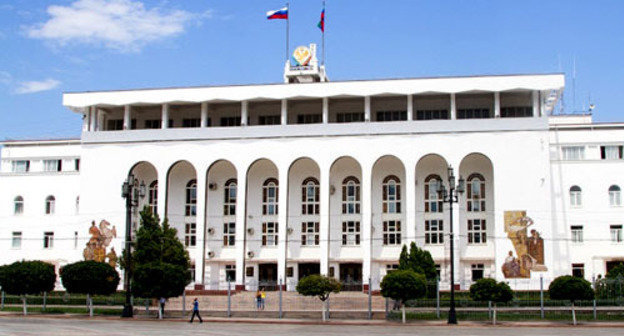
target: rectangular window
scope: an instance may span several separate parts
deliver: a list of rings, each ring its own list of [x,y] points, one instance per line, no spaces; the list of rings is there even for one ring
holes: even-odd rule
[[[441,278],[441,265],[439,264],[435,264],[435,267],[438,280],[439,279]]]
[[[611,145],[607,146],[601,146],[601,159],[606,160],[615,160],[622,159],[623,157],[623,148],[624,146],[618,146]]]
[[[401,221],[391,220],[389,221],[383,221],[383,245],[401,245]]]
[[[342,224],[342,245],[347,246],[353,246],[360,245],[360,221],[343,221]]]
[[[226,280],[227,282],[231,282],[235,281],[236,277],[236,265],[234,264],[230,265],[225,265],[225,274]]]
[[[448,110],[444,109],[440,109],[438,110],[417,110],[416,113],[416,120],[442,120],[449,119],[448,114]]]
[[[119,130],[123,130],[123,119],[111,119],[113,120],[108,120],[107,126],[107,130],[112,131]]]
[[[517,106],[513,107],[501,107],[500,110],[502,119],[503,118],[511,118],[532,117],[533,115],[533,108],[530,106]]]
[[[320,238],[319,233],[319,222],[302,222],[301,235],[301,244],[304,246],[318,246]]]
[[[490,112],[490,108],[472,108],[468,109],[458,109],[457,112],[457,119],[482,119],[491,118]]]
[[[145,129],[158,129],[162,128],[162,123],[160,119],[155,119],[151,120],[146,120],[144,121]]]
[[[186,119],[185,117],[182,122],[182,127],[185,128],[196,128],[201,127],[201,119],[197,118],[190,118]]]
[[[15,160],[17,161],[12,161],[12,172],[17,173],[22,173],[29,172],[30,168],[30,161],[26,160]]]
[[[320,114],[299,114],[301,115],[297,115],[297,124],[310,124],[321,123],[322,119],[322,115]]]
[[[583,241],[583,226],[571,226],[571,239],[573,243],[582,243]]]
[[[468,219],[468,244],[484,244],[487,242],[486,233],[486,219]]]
[[[482,264],[473,264],[471,265],[472,277],[472,281],[476,281],[483,278],[484,276],[484,265]]]
[[[444,235],[443,220],[439,220],[425,220],[425,244],[429,244],[433,245],[444,244]]]
[[[364,113],[362,112],[353,112],[351,113],[338,113],[337,116],[336,122],[339,123],[364,122]]]
[[[237,188],[237,184],[234,182],[225,185],[224,192],[224,216],[236,216],[236,210]]]
[[[584,264],[582,263],[574,263],[576,264],[572,264],[572,275],[575,277],[584,278]]]
[[[12,248],[15,249],[21,249],[22,241],[22,232],[12,232]]]
[[[618,243],[622,242],[622,225],[611,225],[610,228],[611,237],[611,241],[614,242]]]
[[[74,170],[76,171],[80,171],[80,159],[75,159],[74,162]]]
[[[407,111],[377,111],[376,115],[377,117],[376,121],[380,122],[397,121],[403,121],[407,120]]]
[[[388,274],[396,270],[398,270],[398,264],[387,264],[386,267],[386,274]]]
[[[279,224],[275,222],[266,222],[262,224],[262,246],[274,246],[278,245],[278,230]]]
[[[236,222],[230,222],[228,223],[224,223],[223,226],[223,245],[226,246],[235,246]]]
[[[281,123],[281,116],[279,115],[266,115],[264,116],[259,116],[259,125],[280,125]]]
[[[52,232],[44,232],[43,248],[46,249],[52,249],[54,244],[54,233]]]
[[[241,126],[241,117],[222,117],[220,120],[220,126],[223,127],[230,127]]]
[[[562,159],[565,160],[583,160],[585,157],[585,146],[564,146],[561,148],[562,154]]]
[[[44,170],[44,172],[58,172],[62,171],[62,160],[43,160]]]
[[[185,223],[185,235],[184,233],[185,241],[185,246],[188,247],[192,247],[196,246],[196,223]]]

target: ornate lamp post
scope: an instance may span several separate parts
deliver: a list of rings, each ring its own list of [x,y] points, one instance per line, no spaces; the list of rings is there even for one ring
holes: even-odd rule
[[[144,181],[141,181],[140,186],[138,180],[130,173],[122,186],[122,196],[126,201],[126,221],[125,244],[125,262],[124,283],[124,287],[126,291],[125,303],[122,313],[122,317],[133,317],[133,309],[131,301],[131,290],[130,285],[131,271],[131,260],[130,256],[131,246],[131,242],[132,208],[138,206],[139,202],[139,198],[144,198],[146,194],[146,187]]]
[[[435,187],[443,202],[449,203],[450,231],[450,260],[451,266],[450,273],[451,295],[450,308],[448,318],[448,324],[457,324],[457,320],[455,306],[454,260],[454,244],[453,221],[453,203],[459,203],[459,195],[465,191],[465,180],[460,176],[457,186],[453,169],[449,164],[448,169],[448,190],[442,181],[438,181]]]

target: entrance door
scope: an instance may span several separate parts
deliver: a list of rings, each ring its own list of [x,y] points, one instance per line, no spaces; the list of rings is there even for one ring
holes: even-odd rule
[[[263,288],[266,290],[277,290],[277,263],[270,263],[268,264],[259,264],[259,288]]]
[[[298,279],[301,279],[309,275],[318,274],[320,274],[320,264],[318,263],[299,263],[298,266]]]
[[[340,280],[342,284],[342,291],[362,291],[362,263],[344,263],[340,265]]]

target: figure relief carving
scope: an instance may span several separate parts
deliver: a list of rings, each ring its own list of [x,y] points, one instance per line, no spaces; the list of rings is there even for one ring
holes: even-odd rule
[[[547,271],[544,259],[544,243],[538,231],[534,229],[528,230],[529,227],[534,225],[534,221],[530,217],[526,216],[526,211],[504,211],[505,230],[508,238],[512,243],[515,251],[509,251],[501,270],[506,278],[529,278],[532,271],[540,272]]]
[[[83,256],[85,260],[91,260],[99,262],[106,262],[116,268],[118,258],[113,246],[107,254],[106,250],[113,240],[117,236],[116,229],[114,225],[111,228],[111,224],[107,220],[102,220],[98,227],[94,221],[92,221],[89,230],[90,237],[83,252]]]

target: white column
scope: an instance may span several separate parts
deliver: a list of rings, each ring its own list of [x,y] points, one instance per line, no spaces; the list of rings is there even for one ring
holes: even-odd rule
[[[287,251],[288,209],[288,173],[289,167],[286,165],[279,168],[278,203],[278,258],[277,262],[278,266],[278,284],[281,278],[284,287],[286,284]]]
[[[123,130],[127,130],[131,129],[131,106],[129,105],[125,105],[124,108]]]
[[[247,125],[248,117],[248,101],[242,101],[241,104],[241,126],[245,126]]]
[[[87,132],[89,131],[90,123],[90,110],[87,106],[87,108],[83,109],[83,125],[82,130],[83,132]]]
[[[456,101],[456,97],[455,93],[451,93],[450,96],[450,119],[453,120],[457,119]]]
[[[366,96],[365,98],[364,96],[364,104],[365,120],[366,122],[370,122],[371,120],[371,98],[370,96]]]
[[[540,114],[539,107],[540,109],[539,100],[539,91],[535,90],[533,91],[532,92],[532,103],[533,117],[537,117],[541,115]]]
[[[408,96],[407,94],[407,120],[411,120],[410,121],[414,119],[413,114],[413,95],[409,94]]]
[[[235,230],[236,238],[235,244],[236,254],[235,258],[236,262],[236,289],[243,290],[245,289],[245,277],[246,239],[247,232],[246,231],[246,213],[247,175],[246,177],[248,167],[246,166],[237,166],[237,187],[236,210],[236,226]]]
[[[362,164],[361,198],[362,210],[362,220],[361,224],[362,232],[362,239],[361,241],[363,253],[362,274],[362,279],[365,289],[369,286],[369,278],[371,275],[372,241],[374,238],[372,235],[372,199],[371,201],[372,193],[372,165],[368,164]]]
[[[197,175],[196,212],[196,232],[197,236],[196,245],[193,255],[195,260],[195,285],[204,284],[205,259],[206,255],[204,251],[204,244],[206,229],[205,223],[206,221],[206,174],[200,173],[206,169],[201,169]]]
[[[281,125],[287,125],[288,123],[288,102],[286,99],[282,99],[281,102]]]
[[[159,169],[158,174],[158,178],[157,201],[157,213],[161,221],[166,218],[166,198],[168,186],[167,175],[167,171],[169,167],[164,167],[163,169]]]
[[[92,106],[88,108],[89,113],[90,125],[90,131],[92,132],[96,131],[96,127],[97,123],[96,118],[96,108],[93,106]]]
[[[327,124],[329,121],[329,98],[325,97],[324,97],[322,101],[322,120],[323,124]]]
[[[169,117],[170,105],[168,104],[164,104],[162,105],[161,122],[161,127],[162,129],[166,129],[169,128]]]
[[[208,125],[208,103],[204,102],[202,103],[201,104],[201,114],[200,127],[207,127]]]
[[[330,190],[330,169],[331,165],[322,165],[320,171],[320,217],[319,226],[320,242],[319,241],[320,248],[320,273],[323,275],[329,275],[329,253],[330,241],[329,243],[330,235]]]
[[[409,160],[405,160],[406,171],[405,178],[405,195],[404,200],[405,204],[404,206],[406,213],[406,219],[405,228],[403,228],[403,232],[406,236],[406,241],[407,245],[416,240],[417,233],[416,222],[416,187],[415,170],[414,172],[415,163],[413,163]]]
[[[500,118],[500,92],[494,92],[494,117],[496,118]]]
[[[462,249],[461,246],[464,245],[467,240],[467,237],[460,237],[461,230],[461,226],[464,225],[461,220],[459,210],[459,206],[462,201],[462,197],[460,194],[459,199],[459,203],[452,203],[452,208],[448,210],[453,211],[453,223],[451,223],[453,228],[454,240],[454,279],[456,285],[460,285],[462,280],[464,279],[464,270],[460,268],[460,259],[462,258],[461,253]],[[461,161],[457,161],[451,165],[453,167],[456,178],[457,181],[461,175],[459,170]],[[447,187],[448,187],[448,176],[446,176],[442,178],[444,179]],[[449,274],[449,282],[450,280],[450,272]]]

